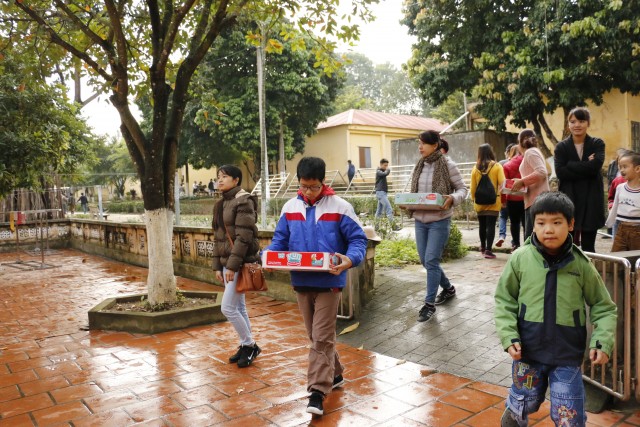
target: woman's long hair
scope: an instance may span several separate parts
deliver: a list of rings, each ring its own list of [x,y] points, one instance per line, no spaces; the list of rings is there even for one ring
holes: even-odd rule
[[[234,179],[238,179],[237,187],[241,184],[242,180],[242,173],[241,169],[233,165],[224,165],[218,168],[218,174],[223,173],[228,176]],[[215,208],[215,213],[214,230],[221,226],[224,227],[223,211],[223,207],[224,197],[218,201]]]
[[[484,172],[488,169],[491,162],[496,160],[496,158],[492,148],[489,144],[483,144],[478,147],[478,154],[476,166],[480,172]]]
[[[521,147],[525,150],[537,146],[537,138],[536,134],[533,130],[529,129],[525,129],[519,133],[518,138],[518,142]]]

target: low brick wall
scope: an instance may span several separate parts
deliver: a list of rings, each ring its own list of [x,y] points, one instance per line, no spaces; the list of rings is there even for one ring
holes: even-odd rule
[[[28,223],[17,227],[21,250],[41,247],[41,232],[44,236],[44,249],[73,248],[89,253],[143,267],[148,267],[148,256],[145,224],[134,223],[118,223],[107,221],[77,219],[53,220],[41,228],[39,223]],[[211,269],[214,242],[212,229],[206,228],[175,226],[173,230],[172,250],[175,274],[209,283],[218,284]],[[352,289],[353,314],[357,316],[373,291],[375,274],[375,242],[369,241],[365,262],[349,272]],[[285,272],[266,273],[269,286],[268,295],[279,300],[295,301],[295,295],[291,287],[289,274]],[[16,234],[6,225],[0,225],[0,252],[16,251]],[[269,245],[274,233],[270,231],[259,231],[261,248]],[[348,292],[346,288],[343,292],[343,306],[341,311],[345,314],[349,313]]]

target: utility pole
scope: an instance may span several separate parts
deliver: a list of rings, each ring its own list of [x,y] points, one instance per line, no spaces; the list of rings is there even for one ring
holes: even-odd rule
[[[267,141],[266,134],[265,105],[264,76],[264,54],[266,46],[266,37],[264,24],[260,24],[262,37],[260,45],[257,49],[257,67],[258,89],[259,116],[260,130],[261,156],[261,224],[262,229],[266,229],[267,225],[267,206],[269,198],[269,185]]]

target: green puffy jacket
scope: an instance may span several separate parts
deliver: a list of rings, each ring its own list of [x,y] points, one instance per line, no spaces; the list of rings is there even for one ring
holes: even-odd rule
[[[566,244],[564,253],[550,265],[541,252],[533,235],[521,248],[512,254],[499,280],[495,295],[495,323],[502,346],[505,350],[515,342],[521,342],[523,360],[562,366],[576,366],[581,364],[584,356],[587,335],[585,304],[589,306],[590,319],[593,329],[589,348],[599,348],[610,356],[614,345],[617,310],[599,274],[586,255],[577,247],[572,244]]]

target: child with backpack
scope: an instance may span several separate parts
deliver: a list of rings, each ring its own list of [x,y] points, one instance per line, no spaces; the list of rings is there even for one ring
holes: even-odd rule
[[[495,236],[496,223],[501,207],[501,203],[499,190],[502,186],[505,179],[504,172],[502,165],[497,162],[493,150],[489,144],[481,144],[478,149],[478,155],[476,165],[472,168],[471,177],[470,194],[474,204],[474,208],[477,213],[479,222],[479,231],[481,254],[488,259],[493,259],[497,256],[492,252],[492,248]]]

